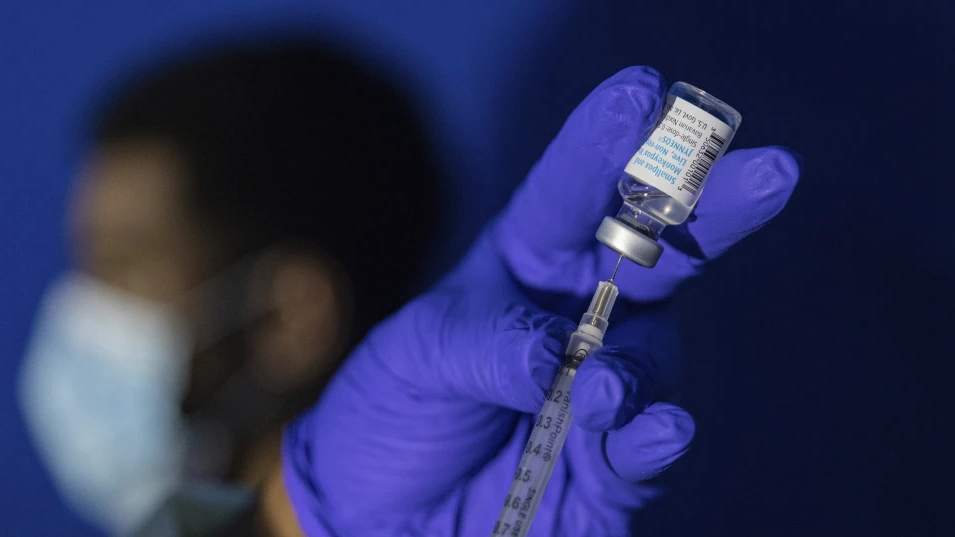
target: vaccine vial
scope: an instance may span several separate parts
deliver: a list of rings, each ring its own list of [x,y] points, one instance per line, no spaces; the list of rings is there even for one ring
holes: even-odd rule
[[[677,82],[671,86],[659,124],[626,166],[618,185],[624,203],[617,216],[606,218],[597,233],[598,240],[634,262],[647,267],[655,265],[663,249],[657,241],[665,226],[683,223],[696,205],[713,165],[726,151],[741,122],[741,115],[733,108],[706,92],[684,82]]]

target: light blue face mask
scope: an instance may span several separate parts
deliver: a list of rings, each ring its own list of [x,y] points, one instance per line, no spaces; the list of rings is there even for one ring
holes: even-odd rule
[[[59,491],[76,510],[113,535],[127,535],[147,518],[175,488],[181,476],[185,451],[185,428],[178,408],[187,384],[189,355],[192,347],[187,331],[171,309],[112,288],[92,278],[75,273],[64,276],[50,287],[43,299],[21,371],[19,390],[20,405],[36,446]]]

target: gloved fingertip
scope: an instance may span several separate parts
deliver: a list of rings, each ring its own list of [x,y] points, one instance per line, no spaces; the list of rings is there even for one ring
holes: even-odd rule
[[[635,66],[623,69],[598,86],[583,104],[584,117],[588,127],[578,132],[591,134],[591,142],[606,158],[606,164],[611,175],[616,175],[638,148],[640,142],[647,138],[655,127],[666,98],[666,84],[661,74],[653,68],[645,66]]]
[[[623,69],[600,84],[571,113],[561,129],[515,194],[495,226],[495,242],[512,271],[524,282],[541,278],[533,275],[553,271],[558,261],[569,252],[576,253],[593,244],[593,234],[603,218],[620,206],[617,184],[621,171],[654,129],[666,101],[666,84],[655,69],[640,66]]]
[[[606,85],[610,85],[620,83],[639,83],[643,81],[652,81],[654,85],[662,88],[662,92],[666,90],[664,78],[660,72],[651,66],[641,65],[636,65],[623,68],[600,84],[597,89],[599,89]]]
[[[683,409],[668,403],[655,403],[620,430],[607,435],[606,448],[607,457],[617,474],[629,481],[636,482],[649,479],[657,475],[671,465],[688,450],[695,433],[695,423],[692,417]]]
[[[793,161],[789,168],[791,174],[797,177],[800,175],[804,164],[804,156],[794,149],[784,146],[768,146],[771,148],[782,152],[789,156]]]
[[[649,376],[642,371],[633,357],[637,351],[611,347],[605,347],[585,360],[578,371],[573,392],[572,403],[576,422],[584,429],[594,431],[607,431],[619,429],[627,423],[648,404],[652,396],[652,388]]]
[[[630,66],[619,71],[605,81],[594,90],[593,95],[605,95],[611,97],[622,94],[628,98],[626,102],[634,104],[636,108],[644,112],[643,117],[646,136],[655,128],[657,116],[662,109],[662,105],[666,98],[667,86],[664,78],[660,72],[650,66]]]
[[[529,179],[539,190],[536,194],[547,197],[552,196],[571,208],[584,201],[594,205],[590,209],[602,210],[607,202],[617,196],[614,186],[621,170],[652,131],[662,110],[666,95],[666,87],[662,77],[655,69],[640,66],[623,69],[603,82],[588,95],[571,115]],[[568,196],[559,192],[571,188],[578,190],[580,195]],[[576,180],[583,173],[594,180],[587,182]],[[556,188],[556,182],[565,184],[563,188]]]
[[[613,372],[605,368],[590,367],[583,374],[579,373],[573,392],[572,403],[577,424],[584,429],[594,431],[606,431],[617,427],[619,408],[625,398],[625,390],[622,380]]]
[[[527,382],[518,382],[518,379],[509,379],[521,393],[512,393],[512,406],[516,409],[527,412],[537,412],[543,403],[545,394],[553,382],[561,366],[568,336],[576,327],[569,319],[547,315],[539,314],[522,319],[528,324],[512,335],[525,339],[525,347],[527,351],[524,355],[523,372],[513,372],[512,375],[520,375],[526,378]]]
[[[768,208],[773,215],[781,209],[798,182],[800,167],[799,161],[795,153],[783,147],[772,146],[759,148],[738,150],[730,152],[719,161],[707,181],[707,187],[701,197],[697,212],[698,218],[705,218],[708,213],[755,212],[763,215]],[[765,203],[768,198],[777,200],[782,203]]]
[[[655,437],[658,442],[665,442],[684,449],[688,447],[695,435],[695,422],[691,415],[684,409],[670,403],[660,403],[651,405],[646,412],[646,432],[650,438],[649,432],[655,432]],[[651,420],[655,422],[651,427],[650,422]]]
[[[697,244],[697,249],[704,260],[713,260],[734,244],[765,225],[785,207],[799,179],[800,165],[795,153],[784,147],[764,147],[732,151],[719,161],[707,181],[707,186],[695,211],[696,219],[686,224],[688,233]]]
[[[784,195],[786,200],[795,187],[800,175],[801,162],[801,156],[782,146],[772,146],[754,151],[747,165],[751,171],[742,175],[744,183],[755,198]]]

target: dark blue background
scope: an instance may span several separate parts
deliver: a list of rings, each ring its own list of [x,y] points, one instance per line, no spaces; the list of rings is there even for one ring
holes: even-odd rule
[[[212,32],[228,36],[294,21],[354,49],[414,90],[455,185],[445,261],[458,256],[484,220],[501,205],[576,103],[601,80],[627,64],[652,64],[673,82],[679,78],[704,88],[740,109],[745,119],[733,147],[783,143],[805,155],[804,177],[789,207],[772,224],[712,266],[707,275],[687,285],[676,303],[690,352],[685,404],[698,420],[698,435],[691,453],[661,478],[671,494],[641,515],[640,535],[951,535],[952,465],[949,461],[953,403],[952,393],[955,247],[948,224],[953,185],[955,126],[950,81],[955,79],[955,19],[944,1],[852,6],[737,3],[727,11],[713,3],[442,1],[294,2],[168,0],[164,2],[88,2],[75,6],[34,2],[0,7],[0,418],[0,535],[94,535],[61,506],[30,448],[14,404],[12,384],[36,303],[45,284],[64,264],[60,222],[71,174],[81,147],[76,135],[85,103],[110,76],[177,47],[182,38]]]

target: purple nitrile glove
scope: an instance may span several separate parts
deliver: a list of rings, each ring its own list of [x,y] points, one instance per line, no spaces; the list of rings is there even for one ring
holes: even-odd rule
[[[608,277],[618,256],[596,242],[593,235],[601,219],[620,207],[615,184],[625,164],[650,133],[661,111],[666,89],[660,75],[648,68],[628,68],[603,83],[577,108],[501,216],[481,236],[458,268],[437,286],[376,327],[347,360],[315,406],[287,428],[283,444],[283,480],[298,520],[306,535],[417,535],[489,537],[536,413],[563,359],[563,348],[586,304],[574,312],[551,305],[545,310],[540,296],[548,294],[589,298],[599,280]],[[685,451],[695,431],[691,416],[678,407],[658,401],[660,378],[677,347],[674,328],[660,308],[619,306],[606,339],[607,345],[583,362],[575,379],[572,405],[575,421],[529,534],[534,535],[627,535],[632,514],[657,492],[639,483],[661,472]],[[702,265],[769,220],[784,206],[799,176],[795,158],[783,148],[766,148],[732,152],[716,164],[693,220],[670,231],[659,266],[651,270],[624,265],[617,277],[622,303],[647,303],[668,297],[680,282],[700,272]]]

